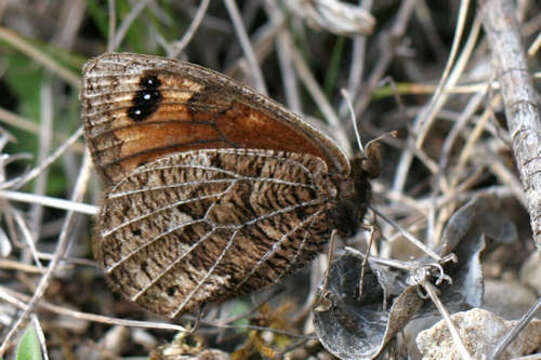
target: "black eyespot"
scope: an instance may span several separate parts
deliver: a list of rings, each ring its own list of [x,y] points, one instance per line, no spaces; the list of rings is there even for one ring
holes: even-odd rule
[[[142,90],[137,91],[132,100],[132,106],[127,111],[127,116],[137,122],[143,120],[152,114],[157,110],[162,99],[162,93],[158,90],[161,85],[161,82],[156,75],[141,77],[139,84]]]
[[[149,75],[151,76],[146,76],[141,78],[140,82],[140,86],[143,88],[148,89],[157,89],[161,85],[161,81],[158,79],[156,75]]]
[[[176,287],[171,287],[167,288],[166,292],[169,297],[173,297],[175,295],[176,291]]]

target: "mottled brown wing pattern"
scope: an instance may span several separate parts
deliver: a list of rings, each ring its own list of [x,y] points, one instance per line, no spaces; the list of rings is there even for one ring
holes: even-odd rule
[[[173,318],[208,302],[222,300],[266,286],[310,261],[328,240],[332,229],[332,222],[327,218],[329,209],[335,205],[337,190],[329,178],[327,164],[320,158],[307,154],[296,154],[267,150],[220,149],[216,150],[198,150],[172,154],[139,167],[115,186],[106,196],[99,219],[99,240],[94,243],[95,255],[107,273],[111,283],[130,300],[153,312]]]
[[[153,56],[121,53],[103,55],[88,62],[83,69],[82,114],[87,142],[98,172],[107,186],[93,247],[97,261],[104,269],[111,285],[131,300],[152,312],[173,318],[209,302],[220,301],[269,285],[310,261],[328,240],[333,228],[346,235],[354,233],[365,211],[369,195],[369,184],[360,159],[350,162],[331,139],[274,101],[216,72],[191,64]]]
[[[232,148],[268,149],[311,154],[326,161],[330,169],[340,173],[348,174],[350,170],[347,158],[331,139],[276,102],[218,73],[193,64],[153,56],[122,53],[104,54],[88,62],[83,69],[82,116],[85,128],[85,136],[95,164],[106,183],[112,186],[141,165],[173,152],[201,149]]]

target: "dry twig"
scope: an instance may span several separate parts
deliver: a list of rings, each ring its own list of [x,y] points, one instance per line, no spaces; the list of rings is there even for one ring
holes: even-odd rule
[[[520,31],[512,2],[505,0],[479,0],[483,25],[488,38],[492,58],[501,88],[509,131],[513,142],[513,149],[527,201],[534,242],[541,251],[541,115],[538,100],[538,96],[534,90],[531,77],[528,71],[525,53],[521,43]]]

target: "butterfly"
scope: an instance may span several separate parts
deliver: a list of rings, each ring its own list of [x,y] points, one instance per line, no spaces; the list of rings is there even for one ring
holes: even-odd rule
[[[96,260],[103,269],[110,285],[128,299],[154,313],[171,318],[196,310],[205,304],[223,301],[267,286],[306,265],[328,242],[334,229],[348,237],[356,232],[365,213],[370,196],[369,174],[363,157],[349,159],[332,139],[283,106],[222,74],[193,64],[155,56],[126,53],[109,53],[90,60],[83,67],[81,99],[85,138],[98,173],[105,186],[105,196],[98,216],[92,247]]]

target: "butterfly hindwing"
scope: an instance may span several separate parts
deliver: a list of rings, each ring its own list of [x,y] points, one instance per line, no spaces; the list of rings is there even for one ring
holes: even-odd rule
[[[334,185],[326,179],[327,166],[324,161],[309,154],[298,154],[267,150],[248,150],[223,149],[192,151],[170,155],[138,168],[107,193],[101,212],[99,240],[94,243],[95,255],[114,286],[128,298],[145,308],[168,317],[175,317],[204,303],[230,298],[270,284],[310,261],[328,239],[332,229],[327,217],[329,207],[333,205]]]

